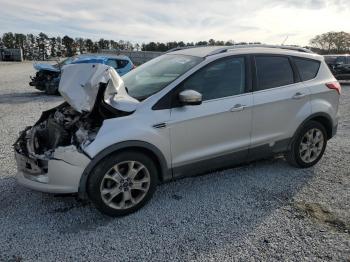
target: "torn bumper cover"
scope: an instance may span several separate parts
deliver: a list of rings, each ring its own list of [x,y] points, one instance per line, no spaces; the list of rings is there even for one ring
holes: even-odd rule
[[[34,190],[53,193],[74,193],[78,192],[80,179],[83,172],[87,165],[89,164],[90,160],[87,156],[79,152],[75,146],[71,145],[66,147],[58,147],[55,151],[52,158],[48,160],[35,160],[15,151],[15,156],[18,168],[17,176],[17,180],[19,184]]]
[[[85,148],[94,140],[105,119],[120,117],[132,113],[137,107],[138,101],[128,96],[122,80],[114,69],[104,65],[79,64],[75,65],[69,65],[64,68],[59,88],[61,95],[65,98],[66,102],[43,113],[37,122],[23,130],[14,145],[15,156],[18,168],[17,179],[19,184],[35,190],[53,193],[73,193],[78,192],[81,177],[85,169],[91,160],[84,152]]]

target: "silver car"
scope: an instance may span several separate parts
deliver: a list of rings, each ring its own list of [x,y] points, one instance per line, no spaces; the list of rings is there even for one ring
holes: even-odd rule
[[[89,198],[102,213],[112,216],[126,215],[139,209],[150,199],[159,183],[201,173],[279,154],[284,154],[288,162],[297,167],[306,168],[315,165],[322,157],[328,140],[335,135],[337,128],[337,113],[341,88],[321,56],[296,48],[263,46],[200,47],[175,50],[145,63],[121,78],[113,68],[99,64],[68,65],[63,70],[59,90],[66,102],[42,114],[37,123],[21,132],[14,146],[18,169],[17,178],[19,184],[36,190],[53,193],[78,193],[81,198]]]

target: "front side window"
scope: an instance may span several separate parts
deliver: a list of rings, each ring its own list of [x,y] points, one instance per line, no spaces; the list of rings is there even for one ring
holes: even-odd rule
[[[194,90],[202,94],[203,98],[203,101],[208,100],[225,97],[232,96],[244,93],[245,89],[245,59],[242,57],[230,57],[212,63],[206,66],[195,73],[183,82],[182,87],[183,90]]]
[[[310,80],[316,77],[317,74],[320,66],[320,62],[319,61],[307,59],[299,58],[294,57],[293,59],[296,66],[298,70],[301,77],[302,81],[305,81]]]
[[[151,60],[147,63],[143,64],[122,77],[126,88],[128,91],[129,95],[139,100],[142,100],[158,92],[164,88],[169,84],[192,68],[201,62],[204,58],[199,57],[184,55],[166,54],[168,55],[163,55]]]
[[[256,65],[257,85],[256,89],[261,90],[288,85],[294,83],[294,76],[292,68],[289,61],[288,57],[278,56],[255,56]]]

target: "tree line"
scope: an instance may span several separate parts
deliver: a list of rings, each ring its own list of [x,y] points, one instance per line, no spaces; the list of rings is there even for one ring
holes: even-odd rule
[[[28,60],[37,59],[44,60],[50,57],[72,56],[77,54],[88,53],[96,53],[105,50],[116,50],[139,51],[155,51],[164,52],[177,47],[181,47],[199,45],[205,46],[208,45],[222,45],[245,44],[260,44],[260,42],[249,43],[243,42],[237,43],[231,40],[229,41],[223,41],[211,39],[207,41],[190,42],[176,41],[168,42],[164,43],[160,42],[139,43],[134,44],[129,41],[119,40],[119,41],[103,39],[102,37],[99,41],[94,41],[88,38],[72,38],[66,35],[63,37],[50,37],[46,34],[41,32],[37,35],[7,32],[0,37],[0,48],[21,48],[23,51],[23,57]]]
[[[350,33],[349,33],[342,31],[340,32],[329,32],[321,34],[316,36],[310,40],[310,44],[315,51],[321,54],[338,54],[349,53],[350,51]]]
[[[7,32],[0,37],[0,48],[21,48],[23,51],[23,58],[29,60],[36,59],[40,59],[44,60],[50,57],[72,56],[77,54],[88,53],[93,53],[100,52],[104,50],[116,50],[139,51],[155,51],[164,52],[177,47],[194,46],[220,45],[249,44],[260,44],[260,42],[247,43],[245,42],[234,42],[233,40],[225,41],[211,39],[207,41],[190,42],[176,41],[168,42],[164,43],[160,42],[153,42],[138,44],[134,44],[129,41],[119,40],[119,41],[103,39],[96,41],[86,38],[72,38],[66,35],[63,37],[50,37],[46,34],[41,32],[37,35]],[[345,53],[350,51],[350,34],[345,32],[328,32],[314,37],[310,41],[310,47],[315,51],[322,54],[339,53]]]

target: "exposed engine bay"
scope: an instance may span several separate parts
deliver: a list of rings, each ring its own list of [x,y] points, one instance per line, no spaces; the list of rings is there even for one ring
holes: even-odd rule
[[[31,78],[29,85],[32,86],[41,91],[45,91],[48,94],[57,94],[58,92],[58,88],[59,82],[60,72],[45,70],[41,70],[37,72],[36,72],[35,76]]]
[[[91,143],[95,138],[105,119],[115,118],[131,114],[135,109],[138,101],[128,96],[122,80],[113,68],[100,64],[95,65],[87,64],[80,64],[76,65],[69,65],[63,72],[59,90],[61,94],[67,102],[49,110],[44,112],[34,126],[30,126],[21,132],[19,137],[14,146],[17,161],[19,166],[27,172],[34,174],[40,174],[47,173],[49,160],[55,159],[55,150],[64,147],[74,147],[74,150],[83,153],[83,149]]]

